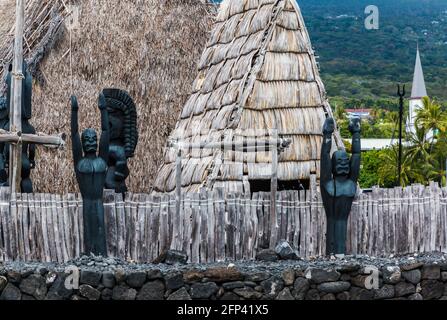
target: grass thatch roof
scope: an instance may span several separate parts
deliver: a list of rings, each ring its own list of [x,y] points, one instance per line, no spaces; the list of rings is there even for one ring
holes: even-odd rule
[[[99,129],[99,113],[97,109],[97,97],[100,90],[106,87],[116,87],[128,90],[137,104],[140,138],[135,157],[130,162],[131,174],[128,181],[129,189],[134,192],[147,192],[151,186],[157,169],[162,161],[163,147],[176,122],[176,118],[187,98],[190,91],[197,62],[208,38],[213,16],[208,5],[199,0],[125,0],[109,0],[105,1],[89,0],[62,1],[58,0],[28,0],[27,16],[30,14],[31,2],[42,3],[72,3],[79,7],[79,29],[73,30],[71,45],[69,33],[63,26],[61,35],[48,54],[44,56],[39,68],[42,74],[42,81],[34,85],[33,108],[34,112],[32,122],[38,131],[52,134],[64,132],[69,134],[70,114],[68,99],[72,93],[71,86],[73,80],[74,93],[78,96],[80,107],[80,128],[91,126]],[[43,192],[63,192],[76,189],[71,152],[71,143],[65,150],[53,151],[38,147],[37,166],[32,177],[37,190]],[[14,19],[0,21],[1,30],[10,30]],[[74,68],[70,69],[70,47]],[[11,45],[14,37],[9,36],[8,40]],[[16,2],[11,0],[8,8]],[[3,19],[4,11],[0,15]]]
[[[171,139],[189,142],[218,141],[237,141],[247,136],[255,137],[272,129],[277,129],[279,134],[292,140],[291,147],[279,156],[278,179],[283,181],[306,180],[313,173],[319,174],[319,162],[322,137],[322,126],[326,117],[332,114],[319,73],[308,33],[299,8],[295,0],[225,0],[222,4],[209,41],[200,61],[198,74],[193,86],[192,93],[184,107],[175,129],[171,135]],[[242,191],[244,177],[253,180],[267,179],[270,172],[271,156],[267,153],[247,154],[231,151],[216,151],[188,151],[182,164],[182,185],[185,191],[196,191],[200,186],[212,187],[221,186],[230,191]],[[175,187],[175,150],[168,148],[165,154],[165,162],[160,168],[155,185],[155,191],[172,191]],[[341,138],[336,134],[337,145],[342,146]]]

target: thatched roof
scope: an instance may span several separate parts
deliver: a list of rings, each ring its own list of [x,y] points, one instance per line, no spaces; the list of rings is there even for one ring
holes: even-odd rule
[[[70,34],[63,23],[59,37],[40,63],[41,77],[34,87],[32,123],[38,131],[51,134],[64,132],[69,136],[70,113],[69,104],[72,83],[80,105],[80,128],[93,127],[99,130],[99,114],[97,108],[97,99],[99,91],[104,88],[113,87],[125,89],[133,97],[138,109],[139,142],[135,156],[130,162],[131,174],[128,181],[129,190],[133,192],[146,192],[150,189],[157,170],[163,159],[163,147],[169,134],[175,126],[177,115],[188,97],[199,57],[207,41],[214,14],[201,0],[125,0],[109,0],[105,1],[89,0],[28,0],[27,17],[31,14],[32,3],[55,4],[75,4],[79,10],[79,28],[72,31],[72,40],[70,46]],[[57,151],[38,148],[37,167],[31,174],[38,192],[64,192],[77,190],[72,163],[71,146],[69,141],[66,149]],[[0,21],[1,30],[11,30],[13,19]],[[8,35],[9,46],[13,43],[12,30]],[[40,23],[36,22],[30,30],[34,32]],[[70,65],[70,47],[73,60],[72,71]],[[9,8],[15,5],[15,0],[5,0],[10,2]],[[34,52],[27,53],[25,57],[30,58]],[[8,22],[10,27],[3,27]]]
[[[291,145],[279,158],[278,179],[283,181],[306,180],[313,173],[319,174],[319,164],[322,126],[326,117],[332,114],[320,76],[308,33],[299,8],[294,0],[225,0],[222,4],[209,41],[200,61],[197,75],[192,92],[169,139],[188,142],[221,141],[238,141],[244,137],[257,137],[262,132],[268,133],[270,129],[277,129],[280,135],[293,141]],[[270,168],[271,156],[267,153],[243,154],[238,151],[187,151],[182,164],[182,185],[185,191],[196,191],[202,186],[209,188],[221,186],[230,191],[242,191],[244,177],[249,180],[267,179]],[[155,185],[155,191],[169,192],[175,189],[175,149],[168,147],[165,154],[165,162],[160,168]],[[336,133],[335,138],[338,145],[343,146],[340,137]]]

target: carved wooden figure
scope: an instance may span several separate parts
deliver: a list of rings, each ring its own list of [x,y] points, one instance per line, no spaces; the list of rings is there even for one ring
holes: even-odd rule
[[[359,117],[352,119],[348,128],[352,134],[352,155],[350,158],[346,151],[340,150],[336,151],[331,158],[330,154],[332,146],[332,137],[335,127],[334,119],[328,118],[324,124],[323,133],[323,141],[321,153],[321,192],[327,218],[327,245],[326,250],[327,254],[344,254],[346,250],[346,245],[347,223],[357,189],[357,183],[360,171],[361,149],[360,135],[361,129]]]
[[[105,98],[102,92],[99,97],[98,105],[101,115],[101,136],[99,146],[99,155],[97,154],[98,146],[98,138],[95,130],[90,128],[83,131],[81,138],[78,129],[78,103],[76,97],[72,95],[71,102],[72,113],[71,120],[71,132],[73,156],[76,176],[83,200],[84,236],[85,253],[107,256],[106,244],[104,214],[103,195],[107,171],[107,163],[109,148],[109,121]]]
[[[134,102],[128,93],[119,89],[104,89],[103,92],[105,97],[107,109],[109,115],[110,137],[110,146],[107,164],[108,168],[106,180],[106,188],[115,190],[116,193],[124,193],[127,191],[126,180],[129,175],[128,163],[128,159],[133,157],[138,141],[137,118],[136,107]]]

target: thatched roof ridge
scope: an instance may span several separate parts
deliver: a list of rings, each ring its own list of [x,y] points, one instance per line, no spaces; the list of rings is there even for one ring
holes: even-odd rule
[[[187,142],[214,141],[238,141],[248,136],[270,135],[273,128],[281,135],[292,140],[291,147],[279,156],[278,179],[286,181],[309,178],[312,173],[319,174],[319,157],[322,138],[321,130],[324,119],[332,114],[319,73],[307,30],[298,6],[294,0],[225,0],[222,4],[209,41],[198,66],[198,74],[194,83],[192,93],[184,107],[177,125],[169,139]],[[235,151],[187,151],[182,164],[182,185],[185,191],[195,191],[202,186],[210,188],[222,186],[229,191],[244,191],[244,179],[256,180],[269,178],[271,158],[268,153],[246,154]],[[165,163],[161,166],[155,185],[155,191],[173,191],[175,187],[175,151],[168,146],[165,156]],[[336,133],[335,138],[338,145],[343,146],[340,137]]]

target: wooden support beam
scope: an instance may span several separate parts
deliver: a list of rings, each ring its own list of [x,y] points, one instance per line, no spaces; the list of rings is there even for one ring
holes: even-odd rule
[[[10,143],[14,144],[23,143],[28,143],[39,144],[47,146],[55,146],[60,147],[65,145],[65,138],[66,140],[65,134],[54,136],[39,133],[35,135],[33,134],[26,134],[11,132],[0,129],[0,143]]]
[[[14,54],[12,78],[12,96],[10,108],[10,131],[21,132],[22,130],[21,126],[22,118],[22,89],[23,69],[23,42],[24,28],[25,6],[25,0],[16,0],[16,14],[15,35]],[[21,167],[22,145],[20,140],[15,144],[11,144],[10,161],[10,185],[12,194],[20,190],[21,172]]]

